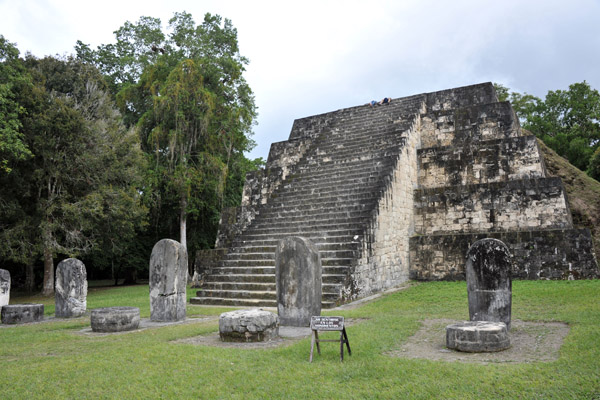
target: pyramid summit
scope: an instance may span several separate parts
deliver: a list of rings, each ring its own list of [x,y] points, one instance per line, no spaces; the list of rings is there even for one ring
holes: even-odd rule
[[[215,249],[198,252],[194,266],[203,283],[192,303],[203,304],[254,306],[276,306],[275,271],[275,250],[279,240],[292,236],[306,237],[316,245],[322,261],[322,306],[329,307],[379,292],[409,280],[465,280],[465,254],[473,243],[484,238],[496,238],[506,243],[514,257],[513,277],[525,279],[568,279],[597,278],[599,274],[589,230],[574,228],[566,194],[560,178],[549,177],[535,136],[524,136],[510,102],[499,102],[492,83],[475,85],[394,99],[388,104],[363,105],[295,120],[288,141],[272,143],[265,169],[247,174],[241,207],[223,210]]]

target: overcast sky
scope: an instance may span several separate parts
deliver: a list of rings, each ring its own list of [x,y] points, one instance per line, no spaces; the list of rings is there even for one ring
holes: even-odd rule
[[[287,139],[294,119],[366,103],[386,96],[399,97],[489,81],[501,83],[514,90],[543,97],[548,90],[567,89],[569,84],[585,80],[594,88],[600,90],[600,0],[408,1],[404,0],[388,1],[282,1],[172,0],[168,1],[106,0],[101,1],[65,0],[0,0],[0,34],[17,45],[23,55],[27,50],[37,57],[72,53],[77,39],[94,47],[115,41],[113,33],[128,20],[134,22],[141,16],[159,17],[165,26],[174,12],[188,11],[199,24],[206,12],[229,18],[237,29],[241,54],[250,60],[245,77],[255,94],[259,115],[254,137],[258,145],[248,156],[267,158],[271,143]]]

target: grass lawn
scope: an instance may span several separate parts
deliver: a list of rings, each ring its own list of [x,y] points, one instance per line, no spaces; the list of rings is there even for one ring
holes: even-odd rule
[[[436,282],[419,284],[351,310],[324,313],[363,320],[347,329],[353,356],[346,355],[344,363],[339,362],[339,346],[323,343],[322,354],[309,364],[310,337],[288,346],[268,349],[234,349],[174,343],[176,339],[191,337],[217,331],[218,323],[214,321],[166,327],[124,334],[93,337],[76,333],[89,325],[89,318],[4,328],[0,328],[0,399],[169,399],[218,398],[263,399],[267,398],[336,399],[406,398],[483,399],[511,398],[522,399],[600,399],[600,281],[513,281],[513,319],[532,321],[564,321],[571,328],[560,351],[560,358],[554,362],[476,364],[390,357],[385,352],[396,349],[418,330],[421,320],[436,318],[468,319],[466,282]],[[148,286],[90,288],[87,309],[109,306],[139,306],[143,317],[149,317]],[[44,302],[47,317],[54,312],[53,298],[11,298],[11,303]],[[188,315],[216,315],[232,309],[188,306]]]

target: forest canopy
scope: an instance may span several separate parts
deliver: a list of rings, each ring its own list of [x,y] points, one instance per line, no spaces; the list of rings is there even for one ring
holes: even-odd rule
[[[221,208],[240,205],[245,173],[262,166],[262,159],[250,160],[243,155],[253,148],[252,130],[257,114],[253,93],[243,76],[248,60],[239,53],[237,31],[230,20],[207,13],[199,25],[188,12],[174,13],[165,28],[159,18],[142,17],[136,22],[126,22],[115,33],[115,42],[92,47],[78,40],[73,55],[38,58],[30,54],[21,57],[15,44],[0,35],[0,186],[0,235],[4,245],[0,250],[0,259],[11,271],[14,283],[35,291],[41,285],[44,294],[52,294],[54,262],[72,256],[84,260],[90,279],[123,278],[130,283],[147,274],[149,254],[154,243],[163,238],[173,238],[185,245],[190,253],[214,245]]]

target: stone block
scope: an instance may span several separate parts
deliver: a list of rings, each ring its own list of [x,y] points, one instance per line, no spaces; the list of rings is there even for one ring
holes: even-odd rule
[[[247,310],[238,310],[221,314],[219,320],[219,331],[220,339],[225,342],[258,342],[267,341],[278,337],[279,333],[279,318],[273,313],[259,309],[251,309]]]
[[[44,304],[16,304],[14,305],[6,305],[1,308],[1,320],[3,324],[17,324],[41,321],[43,320],[44,312]]]
[[[94,332],[118,332],[138,329],[140,322],[140,310],[136,307],[108,307],[106,308],[100,308],[92,310],[91,315],[91,327]]]
[[[472,245],[467,253],[466,274],[470,320],[477,321],[503,322],[510,330],[512,297],[512,282],[511,278],[512,262],[512,257],[507,246],[501,240],[487,238],[478,241]]]
[[[504,350],[510,348],[510,339],[507,327],[503,322],[475,321],[466,321],[464,322],[450,325],[446,327],[446,347],[452,349],[465,352],[494,352]]]
[[[322,281],[322,267],[321,260],[317,247],[309,240],[302,237],[289,237],[279,241],[276,251],[276,280],[278,313],[282,326],[296,326],[300,327],[309,326],[311,317],[320,315],[321,311]]]
[[[4,269],[0,269],[0,310],[4,306],[9,304],[10,297],[11,279],[9,271]]]
[[[55,293],[55,316],[61,318],[78,317],[82,315],[86,312],[87,304],[87,293],[88,287],[86,269],[83,262],[74,258],[70,258],[64,260],[59,263],[56,270]]]
[[[186,289],[188,270],[188,263],[187,250],[176,241],[169,239],[163,239],[156,243],[152,251],[149,268],[150,301],[151,321],[167,322],[172,321],[179,321],[185,319],[186,315]]]

